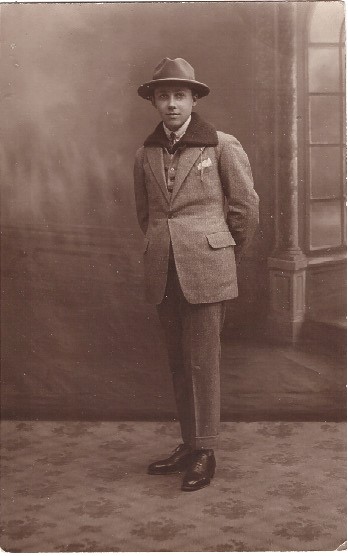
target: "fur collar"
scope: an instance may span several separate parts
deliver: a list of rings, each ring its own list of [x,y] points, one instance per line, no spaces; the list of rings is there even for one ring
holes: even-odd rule
[[[178,145],[186,145],[190,147],[213,146],[218,145],[218,139],[217,132],[214,126],[200,118],[198,114],[192,111],[191,120],[186,132],[177,144]],[[164,131],[162,122],[160,122],[152,134],[148,136],[144,143],[144,146],[160,146],[167,147],[168,143],[168,140]]]

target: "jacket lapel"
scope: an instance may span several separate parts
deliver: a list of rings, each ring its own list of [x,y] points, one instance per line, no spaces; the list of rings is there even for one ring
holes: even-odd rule
[[[165,175],[162,147],[158,146],[152,146],[146,148],[147,153],[147,157],[153,173],[160,188],[165,198],[168,203],[170,202],[170,198],[166,184]]]
[[[204,147],[193,147],[184,149],[180,156],[176,174],[175,179],[171,200],[173,201],[189,172],[199,156],[200,156],[204,149]]]

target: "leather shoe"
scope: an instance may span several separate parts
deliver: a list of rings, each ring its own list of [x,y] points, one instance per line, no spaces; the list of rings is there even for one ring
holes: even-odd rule
[[[187,491],[194,491],[202,488],[210,484],[210,481],[213,477],[215,472],[216,462],[213,449],[206,450],[198,450],[193,452],[190,466],[189,466],[182,483],[182,490]]]
[[[149,465],[148,469],[148,473],[154,475],[166,475],[175,473],[186,470],[191,461],[192,453],[192,448],[184,444],[180,444],[174,451],[171,456],[166,459],[154,462]]]

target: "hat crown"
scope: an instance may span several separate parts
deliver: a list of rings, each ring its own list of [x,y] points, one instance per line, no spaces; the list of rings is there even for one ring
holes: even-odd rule
[[[162,85],[165,83],[176,82],[189,87],[194,91],[198,98],[208,95],[210,91],[209,87],[205,84],[200,82],[195,79],[195,74],[194,69],[187,61],[182,58],[171,59],[167,57],[162,59],[162,60],[155,69],[152,80],[141,85],[138,89],[138,93],[142,98],[150,100],[157,85]]]
[[[166,57],[161,61],[155,69],[153,76],[153,80],[164,79],[171,79],[190,80],[195,80],[195,76],[194,69],[187,61],[181,58],[170,59]]]

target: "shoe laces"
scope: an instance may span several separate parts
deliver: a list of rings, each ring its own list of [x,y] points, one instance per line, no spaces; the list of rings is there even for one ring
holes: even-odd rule
[[[192,471],[196,472],[200,472],[202,469],[203,465],[201,461],[196,461],[192,467]]]
[[[202,470],[203,466],[203,462],[201,458],[201,456],[197,456],[197,458],[193,460],[192,468],[191,466],[192,471],[196,471],[199,472]]]

